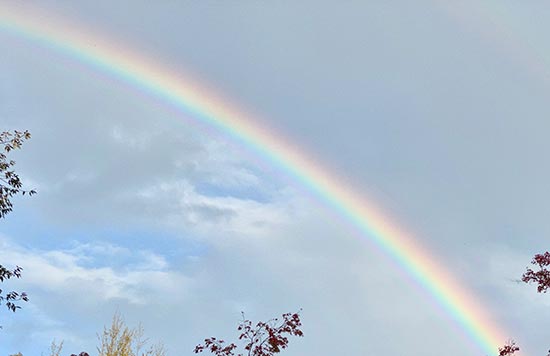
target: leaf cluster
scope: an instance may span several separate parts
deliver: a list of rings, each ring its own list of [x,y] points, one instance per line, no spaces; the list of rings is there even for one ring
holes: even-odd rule
[[[21,307],[14,302],[21,301],[29,301],[27,294],[24,292],[20,293],[13,291],[9,292],[2,296],[3,291],[4,290],[0,289],[0,303],[5,302],[6,307],[13,312],[21,308]],[[16,278],[21,278],[22,268],[18,266],[14,269],[10,270],[0,264],[0,283],[15,277]]]
[[[550,264],[550,253],[546,252],[542,254],[536,254],[531,262],[533,265],[537,265],[539,269],[538,271],[534,271],[528,267],[526,273],[522,277],[522,281],[526,283],[537,282],[537,293],[546,293],[550,285],[550,270],[547,268]]]
[[[520,349],[516,344],[514,341],[510,341],[503,346],[504,347],[499,348],[499,356],[507,356],[512,355],[516,352],[520,350]]]
[[[4,218],[7,214],[11,212],[13,207],[11,200],[11,198],[18,194],[25,195],[32,195],[37,192],[34,190],[24,190],[23,185],[18,174],[12,169],[15,165],[15,161],[8,159],[8,154],[13,150],[21,148],[24,141],[30,139],[31,135],[28,131],[19,131],[15,130],[14,132],[5,131],[0,133],[0,218]]]
[[[265,322],[260,321],[254,325],[251,320],[246,320],[243,312],[243,319],[237,329],[241,333],[238,339],[244,341],[244,352],[238,353],[237,356],[272,356],[287,348],[289,341],[288,336],[295,336],[302,337],[303,333],[300,327],[302,326],[299,313],[287,313],[283,314],[281,319],[277,318],[272,319]],[[206,350],[217,356],[233,356],[237,347],[236,343],[226,344],[224,340],[218,339],[213,337],[205,339],[204,344],[197,345],[194,350],[195,353],[200,353]]]

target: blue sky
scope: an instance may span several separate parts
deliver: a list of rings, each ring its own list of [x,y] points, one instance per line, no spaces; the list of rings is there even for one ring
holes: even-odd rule
[[[148,336],[165,343],[170,355],[189,353],[206,336],[232,337],[242,310],[255,320],[303,308],[304,339],[292,340],[287,355],[381,354],[386,355],[474,355],[480,352],[433,302],[386,257],[356,235],[280,170],[221,134],[203,131],[181,115],[64,57],[0,31],[0,129],[29,129],[34,136],[14,157],[27,186],[37,188],[39,195],[15,200],[15,211],[0,223],[0,262],[24,266],[24,276],[16,285],[30,294],[32,300],[16,315],[1,314],[0,355],[21,351],[25,356],[46,353],[52,339],[65,340],[65,353],[95,352],[96,335],[118,310],[130,324],[142,323]],[[550,298],[536,294],[534,288],[516,283],[534,254],[548,249],[550,177],[548,166],[550,111],[547,104],[550,62],[545,15],[550,8],[547,2],[469,1],[451,5],[436,1],[405,2],[397,0],[362,2],[160,1],[30,2],[26,5],[108,35],[110,40],[145,54],[151,53],[169,67],[192,73],[238,106],[259,114],[254,120],[272,127],[362,192],[417,238],[417,243],[433,252],[525,350],[525,354],[543,354],[548,349],[546,328]]]

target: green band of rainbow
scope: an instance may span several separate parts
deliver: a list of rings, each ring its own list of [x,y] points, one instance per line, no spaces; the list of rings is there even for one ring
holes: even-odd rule
[[[198,120],[212,127],[249,148],[296,179],[326,204],[335,210],[390,257],[432,296],[465,333],[471,339],[477,344],[483,354],[492,355],[506,340],[504,333],[489,317],[471,294],[456,281],[434,257],[422,249],[406,234],[398,228],[357,192],[342,184],[336,175],[324,169],[301,150],[264,127],[260,127],[241,110],[237,110],[179,72],[171,71],[140,55],[79,30],[79,26],[69,25],[66,21],[52,20],[51,13],[45,17],[26,8],[24,12],[1,2],[0,7],[0,30],[62,54],[127,83],[143,92],[160,99]]]

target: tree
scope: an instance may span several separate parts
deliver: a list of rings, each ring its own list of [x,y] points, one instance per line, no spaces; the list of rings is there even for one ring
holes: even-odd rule
[[[115,313],[112,320],[111,325],[107,328],[105,325],[102,333],[97,335],[99,343],[97,348],[98,356],[167,356],[162,342],[148,347],[148,339],[143,338],[143,329],[140,324],[135,328],[129,328],[125,323],[123,318],[119,313]],[[63,344],[63,342],[56,344],[55,339],[50,346],[50,356],[60,356]],[[89,356],[88,352],[81,352],[78,354],[71,354],[71,356]]]
[[[8,159],[8,154],[13,150],[21,148],[24,141],[30,139],[31,135],[28,131],[19,131],[15,130],[13,133],[8,131],[2,132],[0,134],[0,146],[3,150],[3,153],[0,149],[0,218],[3,218],[12,211],[13,205],[11,201],[11,198],[19,194],[24,195],[32,195],[37,192],[33,190],[23,190],[23,185],[18,174],[12,169],[15,165],[15,161]]]
[[[8,159],[8,155],[11,151],[21,148],[24,141],[30,139],[31,135],[28,131],[19,131],[15,130],[14,132],[5,131],[0,133],[0,218],[5,218],[6,215],[12,211],[13,205],[10,199],[19,194],[24,195],[32,195],[37,192],[33,190],[23,190],[23,185],[18,174],[12,169],[15,165],[15,161]],[[0,288],[0,303],[5,302],[6,308],[14,312],[21,307],[14,302],[19,301],[28,301],[27,293],[11,291],[4,295],[2,294],[3,290]],[[11,270],[0,264],[0,283],[1,283],[14,277],[19,278],[21,277],[22,268],[18,266]]]
[[[242,314],[243,320],[236,329],[241,333],[238,339],[244,341],[244,352],[239,352],[237,356],[271,356],[282,351],[288,347],[288,336],[294,336],[303,337],[303,333],[300,328],[302,326],[299,313],[287,313],[282,315],[282,319],[275,318],[264,322],[257,322],[254,327],[252,321],[245,319],[244,313]],[[233,356],[238,346],[234,343],[228,344],[223,340],[212,337],[204,340],[204,344],[197,345],[194,350],[195,353],[200,353],[206,350],[217,356]]]
[[[537,254],[532,258],[531,264],[537,266],[536,271],[528,267],[526,272],[522,276],[521,281],[528,284],[536,283],[538,293],[546,293],[550,287],[550,271],[548,267],[550,266],[550,252],[546,252],[542,254]],[[503,347],[499,349],[499,356],[506,356],[511,355],[520,350],[514,341],[510,341]],[[550,356],[550,349],[548,352],[548,356]]]
[[[60,356],[62,351],[64,342],[62,340],[58,345],[54,339],[50,345],[50,356]]]
[[[143,329],[140,324],[137,328],[129,328],[125,323],[121,315],[117,312],[113,317],[110,328],[104,327],[103,333],[97,335],[101,346],[97,346],[98,356],[165,356],[166,352],[162,343],[147,347],[148,340],[143,338]],[[79,355],[84,356],[83,354],[87,354],[83,352]]]

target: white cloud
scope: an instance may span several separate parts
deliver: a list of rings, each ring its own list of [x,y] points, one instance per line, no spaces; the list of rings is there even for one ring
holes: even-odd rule
[[[109,258],[116,260],[120,252],[127,253],[127,249],[111,245],[107,251],[104,244],[95,245],[88,244],[68,250],[55,250],[45,251],[24,249],[20,246],[10,243],[4,238],[2,242],[3,248],[0,252],[0,259],[5,265],[25,264],[25,277],[22,284],[55,294],[60,293],[76,300],[84,301],[88,300],[91,306],[95,303],[115,299],[125,300],[130,303],[141,304],[147,303],[153,297],[155,288],[159,288],[166,291],[181,293],[185,288],[187,281],[185,277],[168,269],[168,265],[163,257],[149,251],[132,251],[132,270],[116,269],[111,266],[105,252],[112,254]],[[97,260],[101,265],[96,267],[84,267],[82,263],[89,259]]]
[[[159,221],[164,221],[167,225],[177,228],[185,227],[207,235],[218,235],[222,233],[241,233],[245,235],[263,235],[271,229],[286,222],[294,210],[289,196],[281,194],[277,200],[263,203],[258,201],[227,196],[209,196],[199,193],[188,181],[180,180],[171,182],[164,182],[138,191],[134,193],[139,197],[138,204],[154,211],[164,210],[165,215],[156,217]]]

